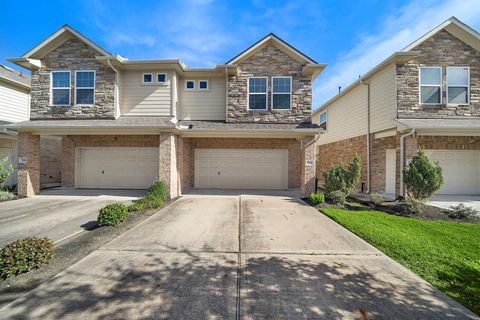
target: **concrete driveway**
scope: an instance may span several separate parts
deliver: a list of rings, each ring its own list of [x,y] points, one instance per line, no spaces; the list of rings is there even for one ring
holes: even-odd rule
[[[99,209],[109,203],[120,201],[130,201],[143,195],[146,191],[140,190],[95,190],[51,189],[42,191],[40,195],[28,198],[4,202],[0,202],[0,246],[15,240],[31,236],[46,236],[57,242],[84,230],[90,226],[96,221]]]
[[[466,206],[472,207],[480,213],[480,195],[436,195],[428,199],[428,204],[438,207],[448,209],[452,206],[455,206],[462,203]]]
[[[4,318],[77,319],[142,318],[177,319],[360,319],[359,309],[365,310],[371,319],[475,319],[473,314],[362,240],[295,198],[284,196],[214,196],[199,195],[183,197],[82,260],[44,284],[0,310]]]

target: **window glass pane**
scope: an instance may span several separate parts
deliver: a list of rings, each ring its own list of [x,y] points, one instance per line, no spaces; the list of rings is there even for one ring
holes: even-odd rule
[[[289,78],[273,78],[272,81],[272,89],[274,93],[290,93],[290,83],[291,79]]]
[[[468,103],[468,99],[467,92],[468,92],[467,87],[449,87],[448,90],[448,103],[457,104],[466,104]]]
[[[421,80],[420,78],[421,85],[440,85],[441,83],[441,69],[439,68],[420,68]]]
[[[157,74],[157,82],[165,82],[166,80],[166,75],[164,74]]]
[[[79,87],[94,87],[94,72],[87,72],[81,71],[83,72],[77,72],[76,75],[76,86]]]
[[[200,81],[199,84],[199,88],[202,89],[207,89],[208,87],[208,82],[206,81]]]
[[[76,103],[79,104],[87,104],[92,105],[94,100],[94,89],[77,89],[76,92],[77,96],[76,99]]]
[[[249,109],[260,109],[265,110],[266,108],[266,94],[256,94],[254,95],[249,95]]]
[[[324,122],[320,124],[320,128],[324,129],[325,131],[327,128],[327,122]]]
[[[290,94],[274,94],[273,97],[273,103],[272,108],[275,109],[290,109]]]
[[[438,87],[421,87],[421,103],[439,104],[440,102],[440,88]]]
[[[68,89],[53,89],[52,92],[52,101],[54,105],[69,105],[69,96],[70,90]]]
[[[186,83],[186,87],[189,89],[194,89],[194,81],[187,81]]]
[[[447,71],[447,77],[448,85],[461,86],[468,86],[468,69],[466,68],[448,68]]]
[[[143,77],[143,82],[146,83],[151,83],[152,81],[152,75],[150,74],[144,74]]]
[[[265,78],[249,78],[249,92],[254,93],[263,93],[267,92],[267,79]]]
[[[53,72],[52,75],[52,84],[53,88],[64,87],[62,88],[68,87],[66,88],[70,87],[70,73],[68,72]]]
[[[320,123],[326,122],[327,120],[327,113],[325,112],[321,114],[320,117]]]

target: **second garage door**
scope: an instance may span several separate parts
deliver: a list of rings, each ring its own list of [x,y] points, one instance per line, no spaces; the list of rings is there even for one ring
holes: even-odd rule
[[[480,194],[480,151],[452,150],[425,150],[425,152],[431,161],[438,161],[443,170],[444,183],[437,193],[438,194]]]
[[[94,147],[90,148],[79,148],[77,151],[77,187],[84,188],[100,188],[123,189],[147,189],[158,176],[159,172],[159,153],[158,148],[135,148],[109,147],[103,148]]]
[[[288,189],[288,150],[284,149],[195,149],[195,188],[244,189]]]

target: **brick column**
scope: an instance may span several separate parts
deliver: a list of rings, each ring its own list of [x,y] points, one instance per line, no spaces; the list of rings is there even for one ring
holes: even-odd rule
[[[308,137],[301,140],[302,145],[302,149],[301,166],[301,182],[300,189],[302,196],[308,196],[310,193],[315,191],[316,164],[315,161],[316,145],[314,137]],[[309,163],[307,166],[307,161]]]
[[[61,156],[62,171],[61,177],[62,183],[62,187],[74,188],[75,184],[75,168],[76,164],[75,153],[75,143],[71,136],[62,136],[62,158]]]
[[[177,160],[177,154],[176,150],[178,137],[171,133],[161,133],[159,139],[159,180],[165,181],[169,189],[169,193],[172,198],[179,196],[178,183]]]
[[[40,190],[40,136],[29,134],[31,133],[20,132],[18,135],[18,155],[19,159],[26,159],[26,164],[18,164],[17,177],[18,196],[29,197],[38,194]]]

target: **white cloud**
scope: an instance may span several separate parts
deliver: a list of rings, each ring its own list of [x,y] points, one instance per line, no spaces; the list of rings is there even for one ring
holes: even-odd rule
[[[386,16],[377,28],[381,32],[364,35],[356,46],[346,53],[340,56],[336,62],[330,63],[325,72],[315,83],[313,91],[314,108],[318,107],[338,92],[338,86],[346,87],[358,78],[358,76],[365,73],[393,53],[400,50],[439,24],[452,16],[455,16],[475,29],[480,27],[480,6],[477,0],[464,0],[460,2],[456,0],[438,1],[427,1],[415,0],[407,5],[397,10],[393,14]]]

